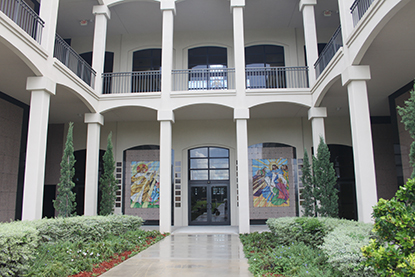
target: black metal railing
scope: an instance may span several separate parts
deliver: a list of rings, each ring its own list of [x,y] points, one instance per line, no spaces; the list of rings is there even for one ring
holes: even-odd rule
[[[103,94],[135,93],[154,92],[161,92],[161,70],[156,70],[154,71],[141,71],[129,72],[107,73],[102,73],[103,83]]]
[[[79,77],[86,83],[94,89],[94,85],[96,73],[89,64],[64,41],[60,36],[56,34],[54,56],[56,58],[60,61]]]
[[[369,8],[370,6],[374,1],[375,0],[356,0],[353,4],[350,9],[352,14],[354,26],[358,25],[357,24]]]
[[[11,19],[28,34],[40,44],[41,42],[42,31],[44,26],[44,22],[35,11],[22,0],[0,0],[0,10]]]
[[[172,70],[173,91],[201,90],[222,90],[235,89],[235,68],[225,68],[219,67],[217,68],[187,69],[181,70]]]
[[[343,45],[342,35],[341,30],[341,26],[339,26],[328,43],[327,44],[321,53],[318,59],[314,65],[316,72],[316,77],[318,78],[323,71],[325,69],[336,53]]]
[[[246,89],[261,89],[263,88],[268,89],[296,88],[305,88],[309,87],[308,78],[308,67],[247,67],[245,71],[246,73]]]

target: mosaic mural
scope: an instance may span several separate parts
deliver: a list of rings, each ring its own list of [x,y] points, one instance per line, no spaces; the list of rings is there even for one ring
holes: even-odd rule
[[[160,161],[140,161],[142,162],[132,161],[131,164],[131,195],[130,204],[131,208],[159,208],[159,200],[160,192],[159,173]]]
[[[254,207],[276,207],[289,206],[289,181],[287,159],[279,158],[281,159],[253,159],[252,162],[253,190],[253,197]]]

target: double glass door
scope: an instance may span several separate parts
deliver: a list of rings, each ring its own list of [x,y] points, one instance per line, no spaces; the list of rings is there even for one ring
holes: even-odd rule
[[[229,206],[229,184],[206,184],[195,184],[190,186],[190,204],[189,221],[190,225],[230,225]]]
[[[224,148],[214,147],[202,147],[189,150],[189,225],[230,225],[230,220],[229,185],[229,150]]]

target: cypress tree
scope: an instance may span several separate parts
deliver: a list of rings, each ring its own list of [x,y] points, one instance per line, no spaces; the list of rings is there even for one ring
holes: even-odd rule
[[[415,81],[414,83],[414,87],[410,92],[410,98],[406,101],[404,102],[406,106],[402,107],[397,107],[398,112],[402,119],[401,122],[404,124],[405,128],[409,133],[411,137],[415,140]],[[413,170],[410,178],[412,179],[415,178],[415,141],[411,142],[409,158],[410,158],[410,165],[412,166]]]
[[[311,171],[311,167],[306,149],[304,149],[304,154],[301,180],[303,185],[302,193],[301,193],[303,200],[302,204],[301,205],[303,208],[303,216],[310,217],[311,217],[315,216],[315,200],[313,194],[314,190],[313,187],[313,176]]]
[[[325,217],[338,217],[338,191],[335,187],[337,182],[337,177],[333,165],[330,161],[330,153],[328,147],[324,142],[323,138],[320,136],[320,142],[318,147],[317,158],[313,158],[314,186],[314,194],[315,198],[318,203],[316,210],[319,215]]]
[[[73,143],[73,122],[70,122],[69,125],[67,137],[64,152],[61,163],[61,171],[60,182],[57,186],[58,191],[57,195],[56,200],[53,201],[53,205],[59,216],[64,217],[69,217],[75,215],[74,210],[75,212],[76,204],[75,200],[76,194],[71,190],[76,186],[72,179],[75,173],[74,165],[76,161],[75,162]]]
[[[100,208],[99,215],[108,215],[113,213],[116,197],[116,192],[118,188],[116,184],[114,173],[115,169],[115,161],[113,156],[112,133],[110,133],[107,140],[107,149],[103,157],[103,169],[104,171],[100,179],[100,189],[102,193],[102,198],[100,204]]]

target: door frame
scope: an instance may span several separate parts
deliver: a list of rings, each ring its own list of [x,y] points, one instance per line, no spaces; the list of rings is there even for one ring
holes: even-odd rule
[[[230,156],[231,151],[228,147],[218,146],[213,145],[209,146],[204,145],[204,146],[195,147],[187,149],[187,170],[188,174],[187,183],[187,191],[188,205],[187,209],[188,225],[197,226],[204,225],[202,226],[217,225],[231,225],[231,199],[232,195],[231,190],[231,154]],[[191,202],[192,191],[192,187],[201,187],[206,186],[209,191],[208,191],[206,196],[212,198],[212,191],[211,187],[216,186],[214,185],[221,186],[219,185],[226,186],[227,192],[227,197],[226,195],[227,203],[227,213],[228,217],[226,221],[222,222],[212,222],[212,221],[196,223],[191,221],[191,211],[192,207]],[[208,159],[208,164],[210,159],[228,159],[228,166],[215,168],[209,166],[203,169],[208,171],[212,169],[224,170],[228,170],[228,179],[216,179],[210,180],[210,176],[205,180],[191,180],[191,170],[196,168],[191,168],[191,162],[192,158],[190,154],[192,150],[207,148],[209,155],[205,158]],[[210,150],[211,148],[223,149],[228,151],[228,157],[212,155],[211,157]]]
[[[230,199],[230,183],[229,179],[224,181],[195,181],[189,182],[188,191],[188,226],[197,226],[201,225],[205,226],[216,225],[230,225],[231,210]],[[227,201],[226,205],[227,215],[228,216],[226,221],[218,222],[212,222],[212,214],[208,212],[208,220],[205,222],[192,222],[191,215],[191,211],[192,207],[191,203],[192,191],[192,187],[204,187],[204,185],[207,189],[207,200],[211,200],[209,201],[212,202],[212,187],[219,186],[226,186],[227,190],[227,198],[226,196]],[[207,210],[211,209],[207,207]]]

